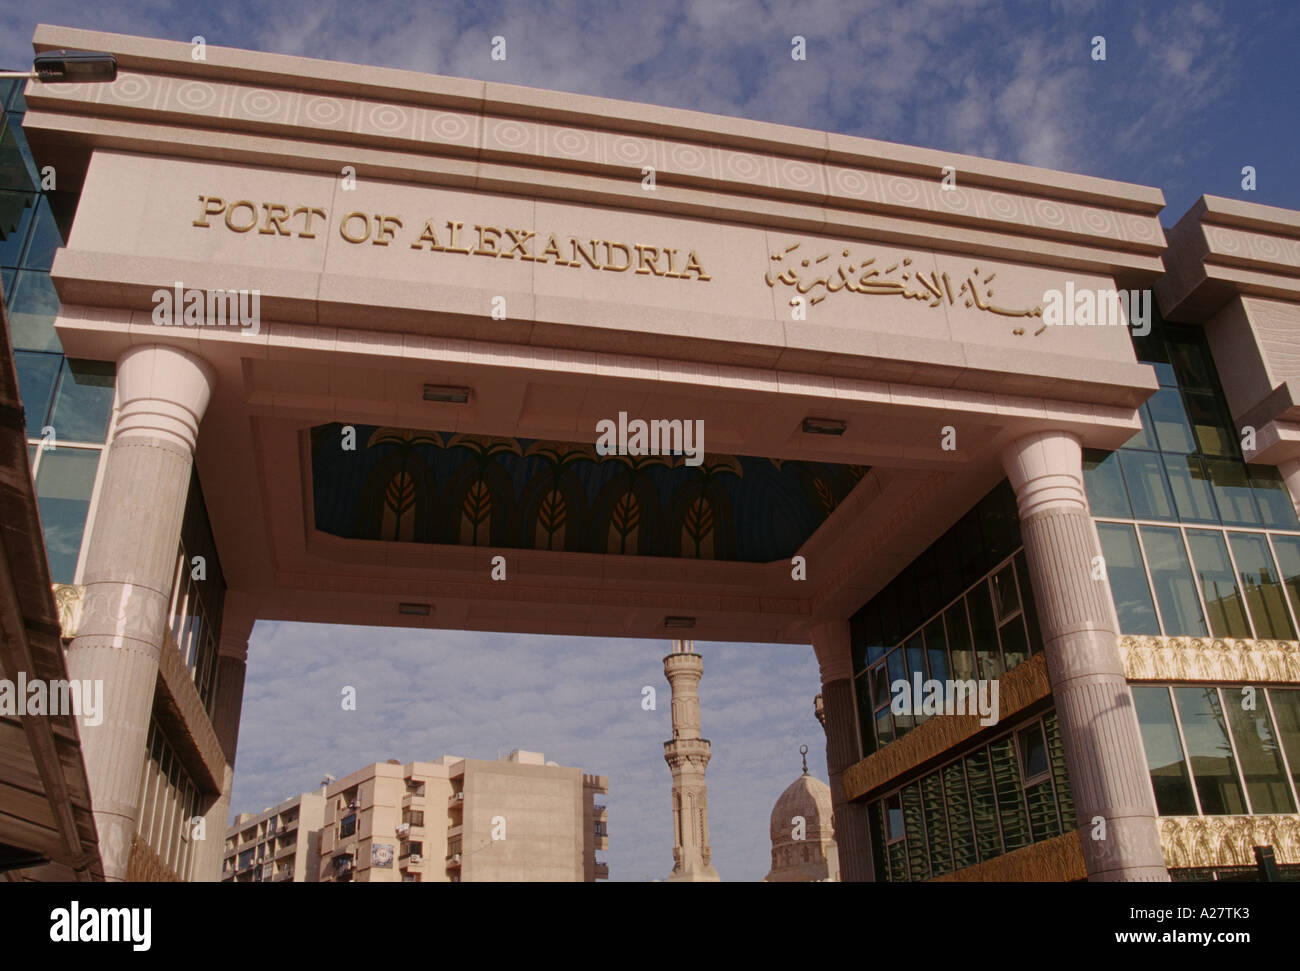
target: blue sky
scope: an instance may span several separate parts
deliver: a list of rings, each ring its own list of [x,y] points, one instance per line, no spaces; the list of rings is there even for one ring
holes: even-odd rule
[[[183,40],[202,34],[208,43],[478,78],[689,108],[984,156],[1161,187],[1168,203],[1162,221],[1171,226],[1203,192],[1300,210],[1297,56],[1300,4],[1234,2],[1149,3],[1067,0],[997,3],[980,0],[874,0],[790,3],[692,2],[375,2],[284,0],[270,4],[44,0],[38,5],[1,0],[0,65],[25,66],[36,21]],[[255,810],[372,761],[458,755],[491,758],[516,746],[544,751],[548,759],[611,776],[609,865],[614,880],[664,877],[672,865],[669,778],[660,743],[670,735],[662,643],[258,624],[252,640],[235,787],[235,810]],[[819,680],[811,648],[755,645],[699,645],[705,657],[704,727],[715,748],[709,776],[714,859],[724,880],[760,879],[768,867],[767,820],[773,801],[799,773],[798,744],[808,743],[812,771],[825,778],[824,738],[810,711]],[[341,711],[340,688],[358,687],[358,711]],[[658,711],[641,710],[641,687],[659,689]],[[807,38],[807,61],[791,60],[791,36]],[[1248,164],[1257,170],[1257,190],[1243,192],[1241,170]],[[506,61],[488,56],[494,35],[506,37]],[[1090,57],[1096,35],[1106,38],[1106,61]]]
[[[1205,192],[1300,210],[1300,187],[1293,171],[1300,144],[1294,106],[1300,98],[1296,51],[1300,38],[1300,6],[1290,0],[1160,0],[812,0],[796,3],[756,3],[739,0],[657,0],[653,3],[439,0],[279,0],[275,3],[144,0],[89,4],[82,0],[0,1],[6,31],[0,39],[0,64],[22,66],[30,57],[30,37],[37,21],[184,40],[200,34],[213,44],[494,80],[714,112],[1003,159],[1160,187],[1166,194],[1165,224],[1172,224]],[[807,38],[807,61],[791,60],[791,36]],[[1243,192],[1241,170],[1247,164],[1257,168],[1257,190]],[[490,60],[491,37],[506,37],[506,60]],[[1091,37],[1106,37],[1106,61],[1091,59]]]

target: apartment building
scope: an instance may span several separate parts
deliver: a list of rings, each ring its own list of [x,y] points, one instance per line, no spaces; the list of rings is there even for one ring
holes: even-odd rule
[[[317,862],[326,798],[323,792],[302,794],[257,814],[238,814],[227,832],[221,882],[316,882],[318,872]]]
[[[608,793],[608,778],[545,762],[543,754],[517,750],[496,761],[444,756],[435,761],[400,764],[395,760],[369,765],[330,785],[325,795],[325,819],[319,842],[318,879],[328,882],[410,882],[591,881],[608,878],[608,867],[594,855],[608,846],[606,807],[595,802],[595,795]]]

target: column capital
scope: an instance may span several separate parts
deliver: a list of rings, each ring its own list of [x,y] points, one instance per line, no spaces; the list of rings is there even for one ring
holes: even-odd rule
[[[135,345],[118,356],[116,380],[119,410],[114,440],[134,436],[157,438],[181,445],[192,452],[196,444],[198,429],[216,383],[216,373],[209,363],[191,352],[170,345]]]
[[[811,633],[811,641],[818,662],[821,681],[823,687],[834,681],[851,679],[852,675],[852,653],[850,625],[847,620],[822,622],[813,627]]]
[[[1062,430],[1046,429],[1029,433],[1012,441],[1001,450],[1002,463],[1017,497],[1020,516],[1023,520],[1039,512],[1051,509],[1072,509],[1087,512],[1088,508],[1082,473],[1082,451],[1078,435]]]

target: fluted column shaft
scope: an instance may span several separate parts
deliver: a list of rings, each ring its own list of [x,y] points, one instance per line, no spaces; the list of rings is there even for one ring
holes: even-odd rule
[[[85,605],[79,632],[66,651],[70,678],[103,681],[104,713],[102,723],[94,727],[81,720],[79,728],[105,875],[108,880],[124,880],[138,811],[139,789],[165,622],[177,565],[177,554],[197,432],[215,380],[211,367],[195,355],[170,347],[149,345],[130,348],[117,361],[118,418],[114,437],[105,454],[105,470],[84,570]]]
[[[848,801],[843,784],[843,772],[859,759],[859,751],[852,671],[850,627],[846,620],[821,624],[813,630],[812,639],[821,674],[827,768],[832,801],[834,837],[836,842],[842,882],[864,882],[873,880],[870,839],[865,805]]]
[[[1117,647],[1117,625],[1108,581],[1100,567],[1100,548],[1083,487],[1080,441],[1069,433],[1043,430],[1015,440],[1003,450],[1002,460],[1017,497],[1024,546],[1041,623],[1047,661],[1089,879],[1096,881],[1167,881],[1146,761],[1134,705]]]

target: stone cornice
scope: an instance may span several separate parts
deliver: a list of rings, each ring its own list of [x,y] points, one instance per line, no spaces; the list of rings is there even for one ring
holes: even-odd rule
[[[1202,196],[1168,233],[1169,249],[1164,256],[1167,272],[1154,286],[1162,311],[1173,320],[1207,320],[1238,294],[1272,297],[1300,302],[1300,216],[1294,211],[1208,195]]]
[[[1164,199],[1157,189],[816,131],[592,97],[208,46],[205,61],[193,61],[189,44],[41,25],[33,42],[38,50],[65,47],[114,51],[120,75],[114,84],[28,86],[26,130],[55,146],[172,153],[335,173],[346,163],[374,178],[472,187],[537,196],[569,197],[627,208],[679,213],[1028,261],[1046,265],[1155,278],[1166,241],[1157,217]],[[958,188],[945,190],[941,183],[945,165],[958,171]],[[656,192],[641,189],[645,166],[656,169]]]

